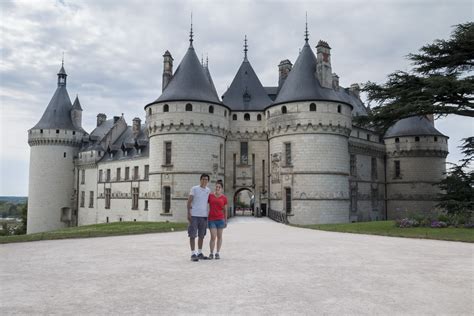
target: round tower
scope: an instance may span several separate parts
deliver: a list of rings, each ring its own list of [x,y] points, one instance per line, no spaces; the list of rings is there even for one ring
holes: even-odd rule
[[[349,160],[348,139],[350,134],[352,121],[352,107],[346,93],[331,86],[325,87],[326,83],[317,78],[332,78],[329,53],[330,49],[328,43],[320,42],[317,47],[324,45],[324,67],[317,68],[318,62],[308,43],[308,38],[306,34],[305,43],[293,67],[283,85],[274,103],[266,111],[266,119],[269,142],[270,172],[270,189],[271,209],[286,212],[289,223],[299,224],[336,223],[349,222]]]
[[[72,116],[73,107],[66,88],[66,81],[67,75],[62,65],[58,75],[58,86],[42,117],[36,125],[28,131],[28,141],[30,148],[29,185],[28,204],[28,223],[27,234],[53,230],[67,227],[74,221],[74,181],[75,177],[74,170],[74,158],[77,154],[82,138],[86,134],[80,125],[80,119],[73,123]]]
[[[150,164],[149,182],[150,210],[150,220],[159,220],[186,221],[186,203],[191,187],[199,183],[199,178],[202,173],[209,173],[212,182],[224,178],[224,169],[223,160],[226,133],[228,126],[229,109],[220,102],[208,71],[199,61],[192,44],[192,35],[189,48],[174,74],[170,74],[170,78],[159,98],[145,107],[146,115],[146,124],[149,136]],[[164,73],[169,74],[170,69],[165,67]],[[168,51],[165,57],[169,60],[171,56]]]
[[[398,121],[388,129],[384,137],[387,158],[386,169],[387,193],[387,215],[389,220],[418,214],[433,215],[436,210],[436,199],[440,189],[436,184],[442,180],[446,171],[446,159],[448,152],[447,136],[443,135],[434,127],[434,123],[423,116],[414,116]]]

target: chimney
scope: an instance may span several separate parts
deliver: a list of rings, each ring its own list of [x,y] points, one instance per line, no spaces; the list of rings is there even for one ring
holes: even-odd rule
[[[287,60],[282,60],[278,66],[279,71],[278,90],[280,90],[288,75],[292,68],[292,63],[289,61],[291,60],[285,59]]]
[[[97,116],[97,127],[101,125],[102,123],[106,121],[107,117],[106,114],[102,113],[99,113]]]
[[[332,70],[331,66],[330,51],[331,49],[327,42],[320,40],[316,46],[317,52],[317,60],[316,75],[322,87],[328,88],[332,88],[333,86]]]
[[[360,98],[360,88],[359,84],[355,83],[354,83],[350,85],[349,91],[358,98]]]
[[[132,128],[132,132],[135,138],[138,136],[141,130],[141,119],[137,117],[135,117],[132,122],[133,122]]]
[[[335,73],[333,73],[332,76],[332,86],[335,91],[338,91],[339,89],[339,78],[337,74]]]
[[[163,60],[164,64],[163,68],[162,87],[162,91],[164,91],[166,87],[171,80],[173,75],[173,59],[169,51],[167,50],[163,56]]]
[[[118,122],[120,118],[119,116],[115,116],[113,117],[114,123],[114,124]]]

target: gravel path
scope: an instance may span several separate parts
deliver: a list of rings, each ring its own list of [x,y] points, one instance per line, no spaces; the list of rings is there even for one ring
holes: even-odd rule
[[[474,244],[337,233],[295,228],[276,223],[266,218],[237,217],[231,220],[225,232],[221,260],[191,261],[186,232],[36,242],[0,245],[0,309],[2,314],[59,314],[63,315],[160,314],[269,314],[329,314],[333,315],[364,314],[403,315],[473,315]],[[206,235],[205,252],[209,250]]]

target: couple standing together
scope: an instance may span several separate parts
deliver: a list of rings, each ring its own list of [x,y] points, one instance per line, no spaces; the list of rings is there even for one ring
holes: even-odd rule
[[[192,187],[188,199],[187,205],[188,231],[188,235],[190,239],[191,257],[191,261],[199,261],[199,259],[220,259],[219,253],[222,243],[222,236],[223,230],[227,225],[227,199],[223,192],[223,183],[221,179],[216,182],[215,192],[211,192],[207,185],[209,181],[209,175],[203,173],[200,178],[200,185]],[[209,257],[205,256],[202,252],[203,241],[206,233],[208,227],[211,233],[210,248],[210,253]],[[198,236],[198,251],[195,250],[195,240]],[[214,255],[214,248],[216,251]]]

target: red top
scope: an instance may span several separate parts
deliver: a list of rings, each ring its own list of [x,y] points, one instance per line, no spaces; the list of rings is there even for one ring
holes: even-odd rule
[[[227,199],[225,195],[222,194],[218,197],[215,196],[214,193],[210,193],[208,199],[210,209],[208,217],[208,220],[212,221],[215,220],[224,220],[225,218],[224,207],[227,203]]]

